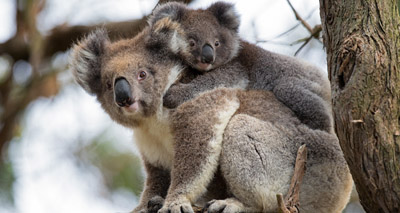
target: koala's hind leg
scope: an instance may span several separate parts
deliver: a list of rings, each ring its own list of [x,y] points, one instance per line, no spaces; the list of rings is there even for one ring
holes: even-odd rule
[[[152,212],[148,208],[149,201],[155,197],[159,197],[162,198],[166,196],[170,182],[170,176],[169,171],[152,165],[144,159],[144,165],[146,172],[147,176],[143,192],[142,192],[139,204],[131,213],[135,213]],[[162,204],[162,199],[158,199],[161,206]],[[156,205],[152,202],[153,203],[151,208]]]
[[[243,204],[243,208],[240,212],[276,212],[277,208],[276,194],[280,193],[284,195],[289,191],[290,180],[293,175],[298,148],[302,144],[306,144],[308,150],[307,167],[300,189],[300,212],[317,212],[336,213],[341,212],[348,200],[352,185],[352,180],[337,139],[335,135],[323,131],[311,129],[304,124],[296,125],[274,121],[265,121],[243,114],[238,114],[233,117],[227,126],[224,137],[220,160],[221,171],[227,183],[229,191],[235,198]]]
[[[304,80],[300,80],[296,78],[285,78],[277,83],[273,91],[277,98],[295,113],[298,118],[305,124],[313,129],[317,129],[326,131],[333,134],[333,121],[331,109],[330,105],[329,100],[326,100],[317,93],[324,93],[317,91],[319,86],[314,82]]]
[[[205,93],[188,102],[186,102],[177,108],[171,117],[172,121],[172,127],[175,137],[174,152],[174,162],[171,174],[171,184],[163,207],[159,212],[193,212],[191,205],[205,192],[208,185],[213,178],[218,167],[224,130],[228,122],[239,106],[235,90],[225,89],[216,89]]]
[[[236,208],[235,212],[275,212],[277,208],[276,194],[280,193],[285,194],[288,190],[294,167],[296,147],[293,141],[290,141],[286,135],[292,134],[291,131],[287,131],[273,123],[242,114],[238,114],[232,118],[227,127],[224,135],[223,146],[220,159],[220,165],[222,173],[227,183],[229,191],[236,199],[242,203],[242,209],[237,210],[238,204],[226,201],[221,201],[226,204],[226,208]],[[210,209],[216,209],[222,205],[220,201],[210,205]]]

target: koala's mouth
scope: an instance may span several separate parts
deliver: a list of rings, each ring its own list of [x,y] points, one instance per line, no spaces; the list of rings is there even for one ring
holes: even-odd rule
[[[211,69],[213,64],[209,63],[197,62],[199,63],[195,64],[195,69],[202,71],[207,71]]]
[[[120,108],[122,109],[124,113],[131,114],[135,113],[139,111],[139,101],[134,101],[131,105],[127,106],[124,106]]]

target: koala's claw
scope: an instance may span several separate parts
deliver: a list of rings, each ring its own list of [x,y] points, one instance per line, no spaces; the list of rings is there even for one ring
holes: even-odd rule
[[[157,213],[162,207],[164,203],[164,198],[163,198],[160,196],[155,196],[149,200],[147,206],[147,213]]]
[[[158,213],[194,213],[194,212],[190,203],[191,202],[175,202],[168,205],[165,205],[163,208],[158,211]]]
[[[208,202],[205,206],[203,210],[203,212],[208,213],[236,213],[243,212],[243,204],[238,201],[239,200],[233,199],[227,199],[225,200],[212,200]]]

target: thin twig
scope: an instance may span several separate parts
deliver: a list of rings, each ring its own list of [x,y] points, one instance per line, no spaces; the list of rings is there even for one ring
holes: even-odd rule
[[[297,24],[290,28],[286,31],[282,33],[277,35],[277,36],[272,39],[272,40],[280,37],[286,34],[295,29],[299,26],[300,26],[300,23]],[[305,19],[305,20],[309,19],[316,9],[313,9]]]
[[[295,53],[294,55],[297,56],[297,55],[309,42],[312,38],[312,36],[308,37],[305,41]]]
[[[311,26],[305,21],[301,17],[292,5],[290,1],[291,0],[287,0],[288,3],[295,15],[296,19],[300,21],[305,28],[311,33],[309,34],[313,34],[313,30]]]

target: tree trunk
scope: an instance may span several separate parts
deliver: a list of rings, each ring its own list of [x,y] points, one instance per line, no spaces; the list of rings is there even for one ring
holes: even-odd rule
[[[400,72],[400,24],[398,0],[366,0],[346,1],[320,0],[320,8],[324,37],[324,42],[327,52],[328,70],[332,88],[333,110],[335,121],[335,127],[343,152],[351,170],[362,205],[367,212],[400,212]]]

